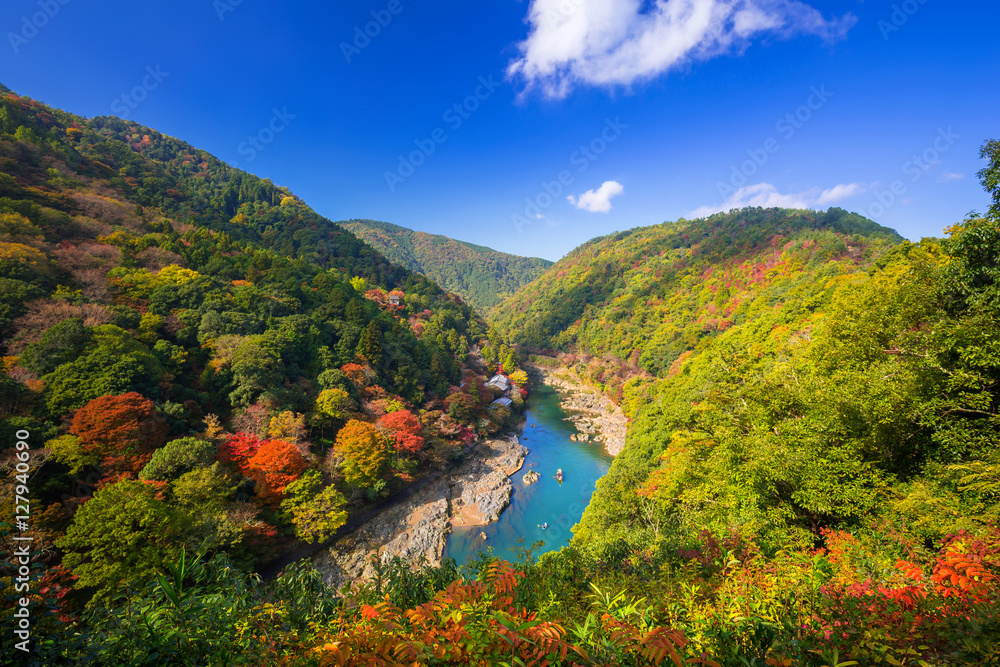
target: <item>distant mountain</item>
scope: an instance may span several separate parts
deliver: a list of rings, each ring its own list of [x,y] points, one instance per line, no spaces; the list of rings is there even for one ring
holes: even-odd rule
[[[549,260],[512,255],[481,246],[442,236],[412,230],[389,223],[366,220],[353,220],[338,223],[372,246],[392,261],[426,276],[447,290],[461,296],[480,313],[488,313],[505,298],[536,278],[553,264]]]

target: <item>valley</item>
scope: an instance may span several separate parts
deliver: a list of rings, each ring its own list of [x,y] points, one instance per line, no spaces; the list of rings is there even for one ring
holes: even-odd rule
[[[587,241],[553,264],[375,221],[332,222],[290,190],[233,167],[205,151],[129,120],[74,115],[0,87],[0,463],[3,497],[31,509],[0,515],[4,548],[31,541],[30,568],[4,561],[4,624],[20,623],[14,609],[35,609],[31,665],[198,665],[526,664],[811,667],[858,664],[951,667],[994,664],[1000,654],[1000,440],[1000,142],[982,144],[980,181],[992,205],[948,226],[943,238],[904,239],[897,232],[849,210],[750,206],[611,233]]]
[[[509,477],[521,469],[527,450],[517,442],[517,435],[483,441],[468,449],[465,462],[439,480],[398,505],[379,514],[360,528],[313,557],[312,561],[326,584],[338,590],[348,581],[357,583],[372,579],[377,563],[387,564],[394,558],[430,567],[439,567],[450,530],[457,528],[480,528],[497,521],[509,503],[513,490]]]

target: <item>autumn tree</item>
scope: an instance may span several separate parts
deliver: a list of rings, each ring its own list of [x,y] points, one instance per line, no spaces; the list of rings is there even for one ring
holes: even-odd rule
[[[268,430],[268,438],[284,440],[301,447],[306,442],[306,434],[305,419],[303,415],[295,413],[291,411],[285,411],[271,418]]]
[[[370,367],[355,363],[344,364],[341,370],[359,391],[363,389],[371,384],[375,374]]]
[[[241,432],[226,439],[218,448],[217,457],[220,462],[233,464],[241,470],[245,469],[249,461],[258,451],[265,442],[254,435]]]
[[[345,461],[343,469],[346,481],[353,486],[370,487],[384,474],[389,458],[384,439],[372,424],[351,419],[339,432],[336,440],[335,451],[344,456]]]
[[[512,382],[520,387],[526,387],[529,379],[526,372],[519,369],[512,372],[509,377]]]
[[[460,422],[467,423],[475,419],[475,415],[481,405],[480,401],[476,398],[464,392],[459,391],[448,397],[445,401],[448,408],[448,414],[454,419]]]
[[[408,410],[398,410],[382,417],[378,422],[378,426],[387,430],[394,443],[397,452],[401,453],[412,454],[423,448],[425,441],[420,435],[421,431],[421,425],[418,419]]]
[[[270,440],[261,445],[256,453],[247,462],[247,474],[258,484],[258,495],[264,503],[275,505],[281,501],[287,485],[299,477],[307,467],[307,462],[294,444],[283,440]]]
[[[110,472],[127,473],[138,473],[148,461],[153,451],[165,442],[168,430],[167,424],[150,400],[135,391],[118,396],[104,396],[91,400],[74,415],[70,432],[78,438],[84,454],[102,457],[102,463]]]

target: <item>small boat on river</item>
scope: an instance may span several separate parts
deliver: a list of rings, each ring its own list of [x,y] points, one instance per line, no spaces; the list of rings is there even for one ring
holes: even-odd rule
[[[555,477],[559,482],[563,482],[564,477],[562,469],[558,469]]]

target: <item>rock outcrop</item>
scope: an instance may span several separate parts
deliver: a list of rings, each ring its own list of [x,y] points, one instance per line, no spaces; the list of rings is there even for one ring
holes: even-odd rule
[[[384,511],[312,558],[314,566],[322,573],[327,584],[337,589],[347,582],[367,579],[374,575],[374,564],[379,560],[386,563],[396,555],[414,563],[422,559],[432,566],[439,566],[447,537],[452,525],[477,526],[496,521],[509,503],[513,488],[509,477],[520,469],[528,450],[519,443],[516,436],[483,441],[472,449],[466,460],[450,474],[416,493],[405,501]]]
[[[543,382],[558,391],[563,410],[569,414],[568,419],[573,422],[578,432],[571,437],[572,441],[585,442],[595,441],[602,443],[610,455],[616,456],[624,449],[627,426],[627,419],[620,407],[593,389],[581,383],[572,372],[567,369],[552,370],[532,364],[531,371],[541,378]]]

